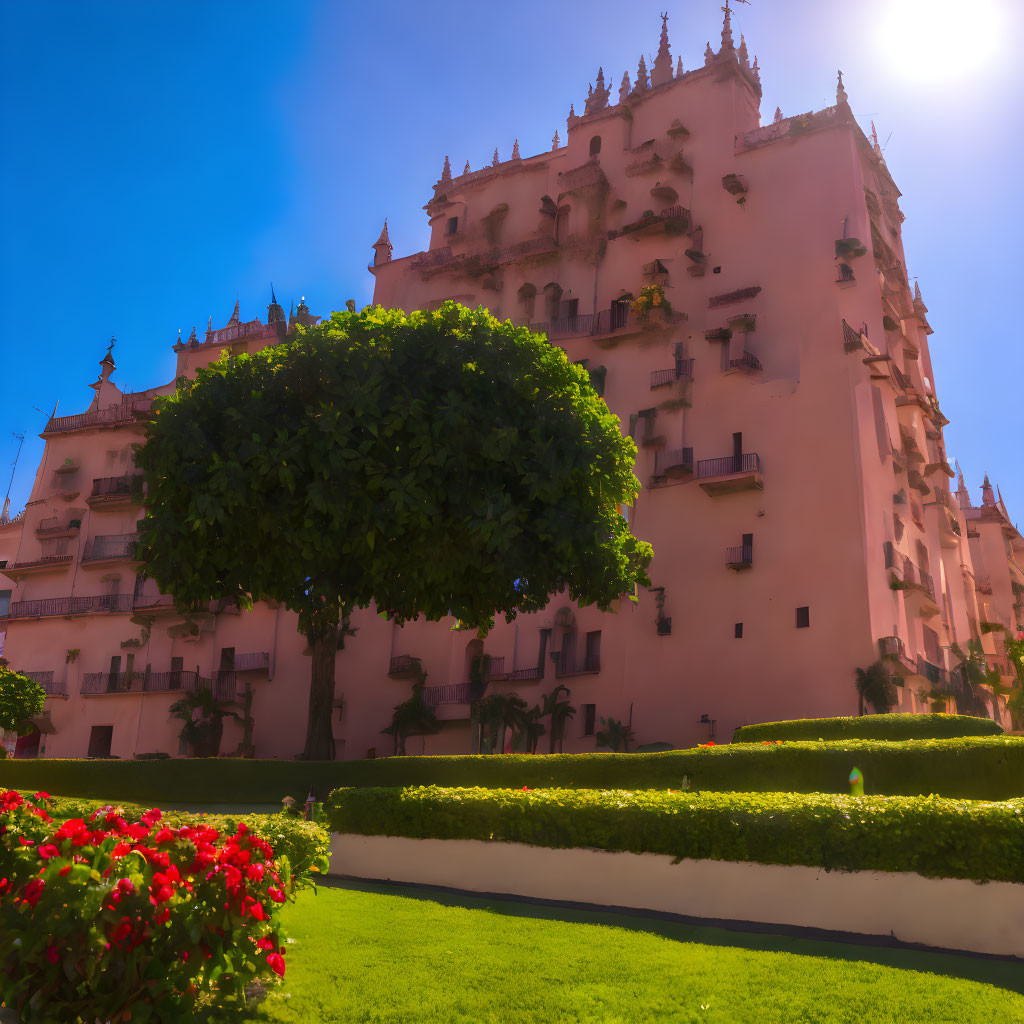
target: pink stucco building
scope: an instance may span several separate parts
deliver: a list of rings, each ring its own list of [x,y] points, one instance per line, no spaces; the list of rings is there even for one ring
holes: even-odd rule
[[[1024,541],[987,482],[975,508],[962,482],[954,495],[928,341],[931,329],[920,291],[908,285],[897,190],[877,144],[855,124],[840,76],[835,106],[761,124],[759,67],[733,39],[727,12],[720,45],[691,71],[672,58],[665,24],[656,60],[614,88],[602,72],[548,153],[511,157],[455,176],[448,160],[428,202],[430,249],[396,259],[386,226],[374,247],[375,302],[412,311],[453,299],[535,328],[584,365],[639,447],[636,472],[644,488],[628,515],[634,534],[653,543],[652,587],[607,614],[555,599],[542,613],[499,624],[484,642],[446,622],[395,626],[369,611],[355,616],[358,633],[337,656],[336,756],[353,759],[391,751],[382,730],[408,691],[413,657],[428,671],[426,696],[444,722],[440,733],[410,739],[409,753],[471,751],[469,663],[480,651],[492,655],[488,692],[517,692],[532,705],[561,682],[578,710],[563,744],[566,750],[592,750],[602,716],[631,722],[637,743],[693,744],[756,720],[857,713],[854,671],[887,653],[903,681],[898,711],[924,710],[920,691],[946,689],[950,711],[963,685],[951,647],[978,640],[991,666],[1010,676],[996,623],[1016,628],[1024,619]],[[148,584],[136,584],[131,542],[143,499],[132,469],[132,446],[143,439],[150,401],[175,383],[127,396],[115,386],[108,352],[87,411],[49,422],[46,449],[24,517],[0,529],[12,597],[5,619],[8,661],[38,677],[51,695],[38,738],[23,742],[21,753],[69,756],[178,752],[178,726],[166,712],[181,690],[206,683],[226,698],[251,688],[256,755],[291,759],[303,746],[310,661],[291,612],[262,604],[246,615],[216,602],[193,628]],[[282,338],[292,322],[315,322],[304,304],[288,318],[274,298],[265,323],[239,319],[176,346],[179,378],[227,352],[251,351]],[[631,304],[649,285],[667,300],[642,317]],[[235,750],[241,729],[229,722],[221,750]],[[1001,702],[992,712],[1009,725]]]

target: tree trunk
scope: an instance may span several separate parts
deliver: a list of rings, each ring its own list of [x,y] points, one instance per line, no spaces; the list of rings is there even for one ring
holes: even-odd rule
[[[308,637],[312,653],[311,678],[306,742],[303,754],[304,760],[334,760],[335,748],[331,721],[335,694],[335,660],[337,652],[337,621],[332,628],[319,631],[318,637]]]

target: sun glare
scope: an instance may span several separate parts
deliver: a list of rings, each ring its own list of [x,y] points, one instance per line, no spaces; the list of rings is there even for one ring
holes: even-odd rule
[[[888,0],[886,12],[881,20],[881,43],[888,56],[891,67],[908,78],[919,79],[961,78],[997,55],[1002,41],[1003,7],[1001,0]]]

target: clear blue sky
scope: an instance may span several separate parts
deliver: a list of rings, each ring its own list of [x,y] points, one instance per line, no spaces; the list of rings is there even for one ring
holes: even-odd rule
[[[657,48],[662,2],[533,0],[503,6],[476,2],[360,4],[339,0],[5,1],[0,73],[4,126],[0,142],[0,280],[3,399],[0,403],[0,500],[15,451],[14,430],[28,435],[11,494],[14,509],[26,500],[43,445],[37,436],[56,400],[65,414],[84,409],[108,339],[116,335],[117,380],[128,390],[169,381],[177,332],[225,322],[238,295],[244,317],[265,316],[271,280],[284,306],[304,295],[316,314],[370,301],[373,281],[365,269],[385,215],[398,256],[424,248],[428,234],[423,205],[448,153],[456,171],[488,162],[496,144],[504,159],[517,136],[524,156],[548,148],[556,127],[563,135],[570,101],[580,107],[600,63],[612,84]],[[735,0],[734,30],[761,59],[765,121],[779,104],[787,115],[834,103],[836,66],[843,67],[853,110],[866,130],[875,119],[891,171],[902,191],[909,273],[919,278],[936,332],[931,340],[949,452],[961,461],[974,499],[986,469],[1000,485],[1012,516],[1024,525],[1024,485],[1019,454],[1024,425],[1020,246],[1024,231],[1019,183],[1024,145],[1021,68],[1024,13],[1018,0],[859,0],[851,4],[817,0]],[[707,39],[717,45],[722,19],[719,0],[688,0],[669,9],[672,51],[689,68],[700,64]]]

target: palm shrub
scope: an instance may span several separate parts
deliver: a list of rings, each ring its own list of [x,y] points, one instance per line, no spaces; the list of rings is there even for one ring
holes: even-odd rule
[[[550,717],[549,754],[555,753],[556,741],[560,752],[567,722],[575,716],[576,709],[568,700],[571,694],[569,688],[562,684],[558,684],[551,693],[543,696],[542,715]]]
[[[856,686],[859,698],[859,713],[864,714],[865,704],[870,704],[878,714],[887,714],[898,702],[898,694],[892,678],[892,674],[883,661],[879,660],[871,664],[867,669],[856,668]]]
[[[211,688],[201,686],[194,692],[188,691],[168,708],[169,716],[183,721],[180,737],[185,743],[192,757],[214,757],[218,755],[223,732],[223,721],[226,716],[241,721],[241,716],[230,708],[232,703],[215,698]]]
[[[409,735],[420,735],[436,733],[441,728],[433,708],[426,704],[423,696],[427,676],[416,658],[417,677],[412,686],[412,693],[409,699],[395,707],[391,724],[382,730],[383,734],[394,736],[395,754],[401,756],[406,755],[406,741]]]
[[[616,719],[600,717],[600,721],[603,728],[597,731],[596,738],[598,747],[604,747],[614,752],[628,752],[629,744],[635,738],[631,726]]]

